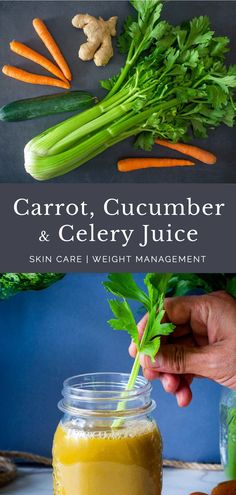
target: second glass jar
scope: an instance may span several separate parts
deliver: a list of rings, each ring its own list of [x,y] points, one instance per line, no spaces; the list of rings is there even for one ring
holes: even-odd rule
[[[225,388],[222,391],[220,406],[220,446],[221,460],[226,476],[230,480],[236,480],[236,391]]]

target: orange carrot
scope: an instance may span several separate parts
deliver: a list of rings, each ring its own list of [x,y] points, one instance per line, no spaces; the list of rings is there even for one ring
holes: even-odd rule
[[[121,172],[126,172],[149,168],[175,167],[180,166],[191,166],[196,165],[192,162],[187,160],[180,159],[160,158],[125,158],[127,159],[122,159],[118,161],[118,170]]]
[[[63,73],[66,79],[70,80],[71,82],[72,76],[68,65],[57,44],[51,34],[48,30],[45,24],[41,19],[35,18],[33,21],[33,26],[38,35],[41,39],[44,44],[51,54]]]
[[[58,66],[57,66],[48,59],[26,45],[20,42],[13,40],[10,44],[10,49],[15,53],[25,58],[30,60],[43,67],[54,75],[58,78],[63,80],[64,81],[66,80],[63,74],[59,68]]]
[[[67,82],[52,78],[53,77],[44,76],[28,72],[24,70],[8,65],[4,65],[2,69],[2,72],[6,75],[13,78],[27,83],[53,86],[60,87],[68,89],[70,88],[70,85],[68,81]]]
[[[206,164],[207,164],[211,165],[216,163],[216,156],[210,152],[209,152],[198,147],[187,144],[181,143],[173,143],[166,140],[157,139],[155,142],[160,145],[174,150],[196,159]]]

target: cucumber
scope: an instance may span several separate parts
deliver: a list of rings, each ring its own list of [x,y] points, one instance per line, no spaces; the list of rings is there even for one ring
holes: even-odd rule
[[[67,112],[77,111],[81,111],[92,106],[96,103],[97,99],[89,93],[85,91],[72,91],[70,92],[60,93],[15,101],[8,104],[0,108],[0,120],[10,122],[28,120],[45,116]]]

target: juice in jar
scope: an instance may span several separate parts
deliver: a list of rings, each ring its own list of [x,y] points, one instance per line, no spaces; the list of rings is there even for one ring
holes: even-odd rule
[[[119,428],[97,426],[82,429],[74,422],[60,423],[55,434],[53,448],[54,488],[54,495],[161,495],[162,479],[162,445],[160,433],[154,421],[147,419],[140,419],[136,421],[129,421]]]

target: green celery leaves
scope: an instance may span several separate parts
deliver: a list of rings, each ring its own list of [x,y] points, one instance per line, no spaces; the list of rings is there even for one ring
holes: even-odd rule
[[[108,280],[103,284],[106,290],[122,300],[110,300],[109,305],[115,317],[108,322],[113,329],[127,331],[136,345],[138,351],[150,356],[153,361],[160,346],[160,337],[163,335],[168,335],[174,330],[175,326],[170,323],[162,322],[165,315],[164,304],[164,298],[167,290],[168,284],[172,274],[166,274],[148,273],[144,279],[144,283],[147,289],[147,293],[137,285],[133,278],[132,274],[128,273],[114,273],[108,275]],[[141,341],[139,337],[138,330],[133,313],[126,299],[132,299],[142,304],[148,312],[148,320]]]

